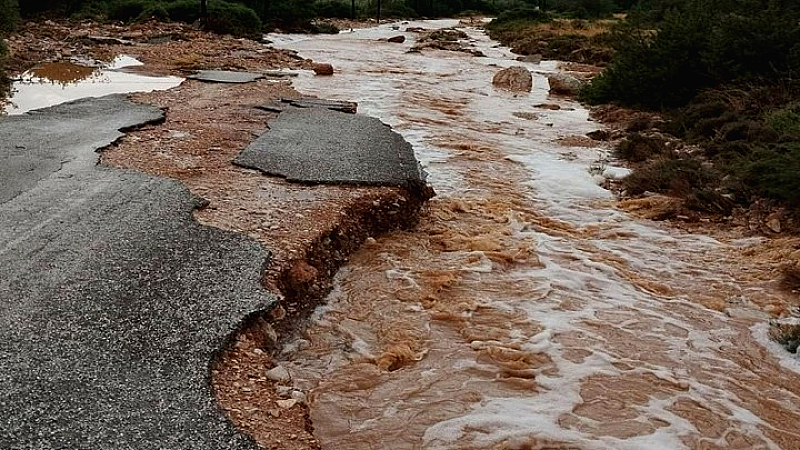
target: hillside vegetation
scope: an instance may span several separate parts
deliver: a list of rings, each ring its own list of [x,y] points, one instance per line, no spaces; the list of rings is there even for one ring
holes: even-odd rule
[[[667,121],[659,129],[698,146],[702,151],[689,154],[668,151],[661,145],[626,185],[634,192],[653,191],[686,196],[695,207],[727,214],[736,206],[767,200],[796,211],[800,205],[800,3],[793,0],[685,0],[632,11],[628,19],[616,27],[609,37],[614,54],[609,67],[582,92],[582,99],[594,104],[614,102],[621,105],[664,112]],[[652,174],[670,174],[666,183],[654,183]],[[638,137],[630,136],[625,145]]]

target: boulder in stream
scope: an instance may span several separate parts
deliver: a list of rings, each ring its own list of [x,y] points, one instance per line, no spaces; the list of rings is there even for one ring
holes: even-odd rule
[[[313,69],[315,74],[327,76],[328,75],[333,75],[334,71],[333,66],[328,63],[313,63]]]
[[[511,91],[525,91],[530,92],[532,88],[533,84],[532,76],[529,70],[520,66],[514,66],[500,71],[493,77],[492,84],[499,88]]]
[[[568,95],[576,95],[586,83],[586,81],[565,73],[554,73],[552,74],[547,74],[547,78],[550,86],[550,92],[552,93]]]

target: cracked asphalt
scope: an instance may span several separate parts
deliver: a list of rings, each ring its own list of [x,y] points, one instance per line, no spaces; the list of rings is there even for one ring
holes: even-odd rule
[[[176,182],[139,173],[98,167],[96,151],[122,136],[119,130],[162,119],[161,110],[132,103],[120,95],[87,99],[0,120],[0,272],[0,449],[253,449],[257,446],[236,430],[219,411],[209,386],[210,365],[216,353],[248,314],[265,308],[276,299],[258,284],[269,255],[259,244],[244,236],[199,225],[192,219],[192,211],[203,203]]]
[[[270,124],[270,131],[260,136],[235,159],[235,163],[244,167],[258,169],[265,173],[284,177],[290,182],[396,186],[417,189],[425,186],[425,175],[414,155],[413,148],[397,133],[377,118],[331,110],[325,107],[287,107]]]

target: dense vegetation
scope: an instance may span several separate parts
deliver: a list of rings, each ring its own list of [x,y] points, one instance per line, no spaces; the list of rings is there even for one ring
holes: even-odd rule
[[[630,160],[637,169],[624,183],[629,193],[658,192],[684,197],[691,208],[728,214],[736,206],[748,206],[757,200],[766,200],[800,211],[800,11],[798,0],[642,0],[627,4],[601,0],[555,0],[535,8],[516,9],[499,15],[487,28],[492,36],[522,54],[540,54],[546,58],[595,63],[608,66],[581,94],[583,100],[593,104],[607,103],[660,112],[667,120],[655,130],[635,130],[619,145],[617,156]],[[655,137],[660,131],[697,145],[700,151],[680,152],[666,147],[667,139]],[[613,20],[612,14],[625,12],[625,19]]]
[[[681,195],[691,199],[694,207],[727,213],[737,205],[747,205],[758,199],[767,199],[795,210],[800,209],[800,84],[797,79],[800,69],[800,3],[793,0],[674,0],[645,9],[642,4],[613,34],[614,57],[610,65],[581,95],[591,103],[615,102],[623,105],[663,111],[668,121],[661,129],[698,146],[703,151],[690,155],[666,151],[661,146],[626,184],[634,193],[646,190]]]
[[[436,17],[451,16],[466,12],[492,14],[511,8],[529,4],[523,0],[381,0],[277,0],[207,0],[209,27],[219,32],[254,33],[262,31],[262,25],[270,29],[277,27],[286,30],[314,31],[313,20],[319,18],[360,18],[375,17],[380,4],[382,17]],[[27,0],[20,5],[24,17],[39,15],[63,17],[107,19],[125,21],[139,20],[152,18],[188,22],[195,22],[200,17],[200,0]]]

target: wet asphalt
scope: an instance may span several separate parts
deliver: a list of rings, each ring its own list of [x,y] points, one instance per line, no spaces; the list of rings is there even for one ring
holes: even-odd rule
[[[259,244],[244,236],[198,225],[191,212],[202,203],[178,183],[135,172],[98,167],[96,151],[122,136],[119,130],[162,119],[161,110],[132,103],[119,96],[83,100],[0,120],[0,449],[253,449],[257,446],[225,420],[212,397],[209,366],[215,355],[248,314],[265,308],[276,299],[258,284],[269,255]]]

